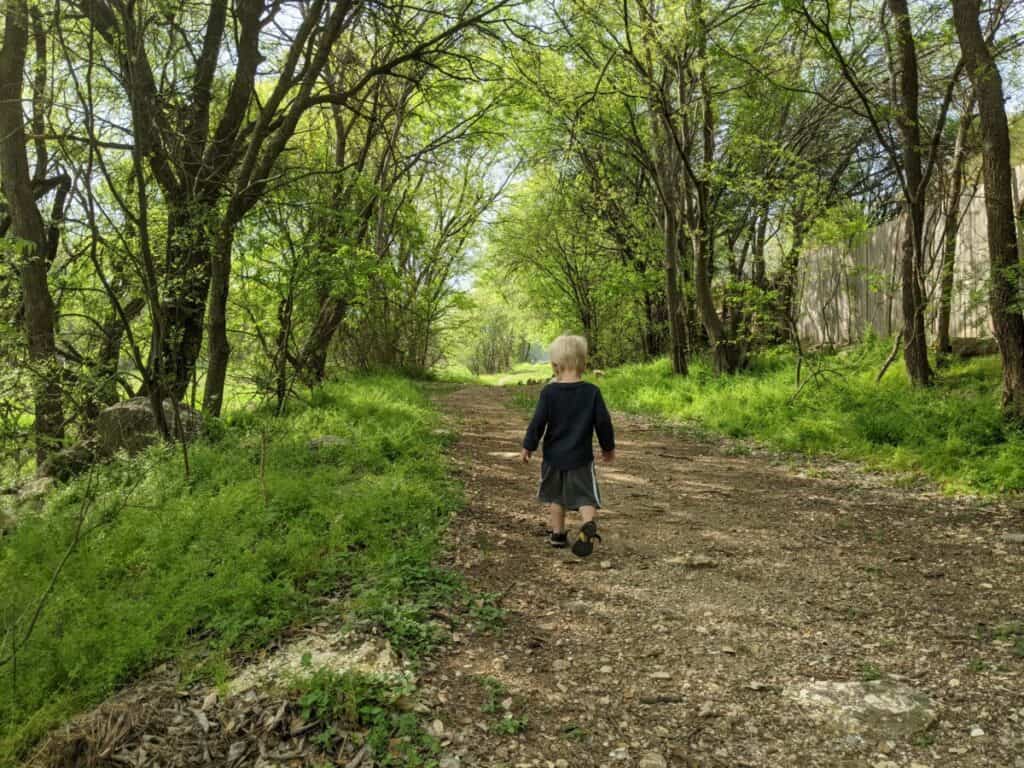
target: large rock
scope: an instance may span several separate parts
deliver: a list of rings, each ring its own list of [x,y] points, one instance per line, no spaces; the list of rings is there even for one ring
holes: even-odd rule
[[[311,451],[317,451],[339,447],[346,444],[348,441],[341,437],[333,435],[324,435],[311,439],[308,444]]]
[[[51,492],[56,485],[53,478],[44,474],[29,480],[20,486],[17,491],[17,502],[23,503],[43,498]]]
[[[158,431],[148,398],[136,397],[116,404],[102,411],[96,421],[97,454],[102,457],[109,457],[121,450],[133,455],[157,441]],[[202,424],[202,414],[186,405],[180,403],[178,408],[185,439],[190,440],[199,434]],[[170,400],[164,400],[163,407],[166,420],[173,433],[174,429],[174,406]]]
[[[369,639],[356,646],[346,632],[311,633],[291,641],[271,655],[262,657],[240,671],[238,675],[226,685],[229,695],[238,695],[252,689],[265,689],[274,685],[290,685],[296,678],[307,676],[317,669],[328,669],[336,673],[354,671],[376,676],[392,677],[404,674],[400,661],[387,639]]]
[[[937,708],[925,694],[896,680],[885,678],[864,682],[847,682],[813,681],[807,684],[786,689],[783,694],[799,703],[812,718],[835,727],[842,733],[877,739],[908,738],[932,728],[937,721]]]
[[[983,338],[953,338],[950,342],[953,355],[963,358],[968,358],[998,354],[999,350],[998,345],[995,339],[991,337]]]
[[[40,474],[47,478],[62,481],[66,481],[83,472],[91,466],[95,460],[95,448],[91,443],[83,442],[58,451],[47,457],[40,468]]]

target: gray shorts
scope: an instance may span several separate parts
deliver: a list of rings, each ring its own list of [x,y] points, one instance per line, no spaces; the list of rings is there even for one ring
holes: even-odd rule
[[[541,480],[537,498],[544,503],[558,504],[567,509],[576,510],[583,506],[590,506],[601,508],[600,495],[593,462],[580,467],[568,470],[557,469],[545,462],[541,465]]]

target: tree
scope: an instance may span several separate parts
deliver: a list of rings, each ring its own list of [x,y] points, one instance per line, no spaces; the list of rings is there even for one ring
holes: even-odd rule
[[[1002,362],[1003,376],[1002,406],[1006,418],[1024,423],[1024,322],[1020,302],[1020,266],[1012,192],[1013,183],[1008,125],[1004,104],[1004,93],[999,70],[986,42],[980,23],[980,0],[953,0],[954,23],[966,66],[978,103],[979,127],[983,150],[983,169],[990,269],[989,307]]]
[[[877,46],[873,33],[863,28],[853,16],[845,20],[846,32],[836,34],[835,10],[831,1],[798,0],[796,10],[818,42],[823,53],[835,64],[855,95],[859,113],[866,119],[898,180],[906,223],[901,248],[901,297],[903,320],[902,340],[904,361],[911,381],[917,386],[927,386],[932,380],[925,327],[926,298],[924,288],[926,260],[925,225],[926,195],[940,156],[939,149],[949,109],[961,71],[961,63],[957,62],[950,72],[937,78],[934,90],[928,92],[931,132],[926,142],[922,128],[926,115],[921,109],[920,61],[908,3],[904,0],[887,0],[885,8],[888,25],[882,42],[888,69],[889,96],[873,66]],[[940,54],[934,66],[941,67],[949,54],[942,45],[933,45],[934,52]],[[894,121],[898,136],[893,136],[888,129]],[[857,39],[850,31],[860,30],[864,39]]]
[[[571,216],[578,210],[575,226],[581,242],[592,235],[581,230],[599,227],[605,259],[620,262],[607,270],[604,287],[616,282],[629,291],[621,295],[618,319],[641,319],[624,308],[635,301],[642,315],[638,338],[644,356],[669,351],[675,372],[686,374],[688,363],[688,312],[685,285],[689,269],[680,252],[686,246],[678,188],[679,154],[664,133],[656,89],[672,89],[672,77],[662,76],[661,59],[648,60],[648,38],[634,46],[628,32],[634,11],[629,3],[620,7],[589,3],[566,3],[563,34],[555,36],[552,53],[539,44],[540,53],[517,60],[517,74],[540,99],[533,125],[544,124],[553,140],[563,140],[564,148],[543,144],[535,150],[538,165],[548,166],[554,153],[564,152],[560,164],[564,180],[581,191],[571,197],[576,205],[564,213]],[[611,332],[616,318],[608,317],[601,322],[619,347],[623,334]],[[591,312],[577,312],[577,323],[592,323]],[[621,348],[607,359],[623,356]],[[604,337],[599,344],[609,351]]]
[[[901,286],[904,321],[903,339],[905,363],[912,382],[926,386],[931,382],[932,373],[929,361],[925,324],[924,268],[925,264],[925,197],[927,182],[922,165],[922,135],[920,127],[918,59],[907,0],[886,0],[893,22],[895,41],[899,51],[899,64],[895,68],[899,73],[898,99],[899,109],[896,119],[902,138],[902,176],[907,206],[905,230],[902,246]]]
[[[371,10],[351,0],[317,0],[296,6],[293,18],[285,19],[292,7],[278,2],[213,0],[207,5],[168,13],[140,4],[109,3],[105,0],[80,0],[78,8],[108,44],[130,112],[132,135],[167,209],[165,257],[159,271],[161,304],[153,308],[153,383],[180,399],[193,375],[203,342],[205,315],[208,353],[203,409],[214,416],[220,413],[230,351],[227,328],[233,238],[237,226],[271,186],[276,165],[307,111],[319,105],[344,104],[376,79],[390,74],[407,62],[432,58],[450,40],[478,25],[511,0],[481,5],[466,4],[451,18],[439,8],[401,9],[390,19],[390,9],[379,9],[388,22],[411,28],[417,15],[432,23],[420,25],[422,34],[393,51],[393,55],[360,68],[345,89],[322,88],[322,78],[340,35],[353,32]],[[160,61],[158,78],[153,55],[164,57],[174,51],[173,68]],[[181,38],[202,38],[198,48],[179,45]],[[234,61],[230,74],[223,71],[225,61]]]
[[[20,279],[22,304],[21,312],[34,379],[33,390],[37,465],[41,466],[49,454],[59,448],[65,431],[60,380],[60,367],[56,356],[54,304],[48,281],[48,271],[56,250],[63,197],[59,195],[54,207],[54,221],[47,227],[37,203],[37,192],[48,185],[43,176],[46,171],[46,156],[37,150],[35,178],[30,172],[22,104],[31,12],[26,0],[7,0],[4,5],[4,38],[0,55],[0,180],[7,205],[9,228],[3,243],[4,249],[13,255]],[[45,70],[45,61],[35,63]]]
[[[712,291],[712,280],[715,238],[711,209],[713,205],[712,182],[712,168],[716,158],[716,135],[717,131],[714,99],[709,72],[708,49],[708,16],[702,0],[693,0],[691,10],[695,39],[694,57],[688,66],[690,76],[699,92],[699,151],[701,162],[699,175],[688,167],[686,177],[694,192],[688,197],[689,223],[694,255],[694,283],[698,310],[712,346],[716,370],[732,374],[745,364],[746,351],[735,335],[735,329],[728,326],[718,314]],[[684,128],[680,136],[688,135]]]
[[[167,212],[165,256],[157,275],[160,280],[159,304],[152,306],[151,379],[147,384],[181,399],[191,379],[204,337],[203,322],[210,296],[210,360],[204,405],[211,414],[219,413],[229,348],[226,335],[226,306],[232,239],[235,227],[264,191],[272,166],[293,132],[335,39],[356,14],[352,3],[315,0],[303,11],[298,24],[287,24],[292,34],[280,56],[276,83],[270,93],[258,99],[258,69],[267,56],[260,48],[269,44],[265,30],[282,10],[280,3],[267,6],[260,0],[242,0],[236,5],[223,0],[212,0],[207,8],[157,14],[144,3],[128,4],[83,0],[77,6],[110,49],[131,117],[131,130],[137,150],[158,187]],[[226,89],[219,83],[227,45],[235,62]],[[178,47],[177,40],[194,36],[202,40],[199,48]],[[170,80],[164,63],[172,52],[176,65]],[[153,52],[161,56],[154,68]]]
[[[579,330],[587,338],[592,358],[599,359],[602,353],[601,332],[605,315],[599,302],[602,286],[609,278],[608,271],[617,267],[603,257],[603,234],[599,231],[577,229],[573,213],[579,204],[578,196],[583,193],[576,188],[572,179],[558,179],[551,168],[537,173],[517,189],[493,239],[493,262],[509,280],[516,280],[535,304],[535,310]]]
[[[959,121],[948,177],[948,191],[944,199],[942,246],[942,257],[940,265],[940,293],[937,323],[936,348],[942,354],[952,353],[950,330],[957,246],[962,215],[962,201],[964,190],[969,143],[970,128],[973,116],[974,102],[972,97]]]

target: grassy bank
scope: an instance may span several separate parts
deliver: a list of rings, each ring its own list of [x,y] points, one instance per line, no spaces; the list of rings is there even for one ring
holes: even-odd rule
[[[889,350],[878,342],[826,357],[805,368],[805,373],[818,371],[797,395],[794,383],[795,360],[791,353],[778,351],[759,356],[747,372],[733,377],[715,377],[705,361],[694,361],[689,378],[673,377],[667,360],[615,369],[599,381],[610,407],[691,424],[730,436],[756,439],[775,448],[812,455],[825,454],[864,461],[880,469],[922,474],[941,483],[946,490],[991,493],[1024,490],[1024,434],[1003,425],[998,409],[1001,375],[996,357],[957,361],[940,370],[937,385],[924,391],[911,388],[899,360],[879,385],[874,380]]]
[[[399,378],[371,377],[326,386],[310,403],[279,419],[257,412],[238,412],[214,424],[190,452],[190,478],[185,477],[180,450],[157,447],[138,459],[106,465],[54,492],[42,510],[18,510],[18,526],[0,541],[0,659],[9,657],[17,637],[16,664],[0,665],[0,764],[71,714],[98,702],[120,685],[162,660],[175,658],[194,675],[223,675],[230,654],[258,647],[285,628],[327,610],[380,626],[400,649],[413,654],[433,642],[427,611],[457,589],[453,580],[433,566],[445,524],[461,496],[446,475],[437,418],[419,387]],[[314,451],[309,440],[325,434],[340,438]],[[42,595],[48,595],[29,638],[23,641]],[[48,586],[67,552],[71,552],[48,594]],[[325,594],[342,600],[326,604]]]

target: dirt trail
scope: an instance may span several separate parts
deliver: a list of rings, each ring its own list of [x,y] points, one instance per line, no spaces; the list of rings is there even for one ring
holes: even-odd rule
[[[993,630],[1024,618],[1024,546],[1004,534],[1024,530],[1020,509],[888,487],[886,481],[843,465],[815,465],[813,477],[770,455],[730,455],[729,445],[701,442],[616,413],[619,461],[599,473],[606,508],[600,516],[603,543],[588,561],[545,547],[545,516],[533,497],[540,466],[519,464],[518,447],[527,416],[511,404],[511,390],[473,386],[438,396],[460,437],[452,452],[469,504],[452,526],[453,560],[479,590],[498,593],[507,617],[504,631],[456,636],[454,646],[420,682],[446,741],[447,766],[879,766],[1024,766],[1024,639]],[[937,727],[914,738],[852,738],[814,720],[785,691],[814,680],[861,681],[890,674],[932,698],[940,713]],[[497,680],[508,693],[488,694],[487,679]]]

